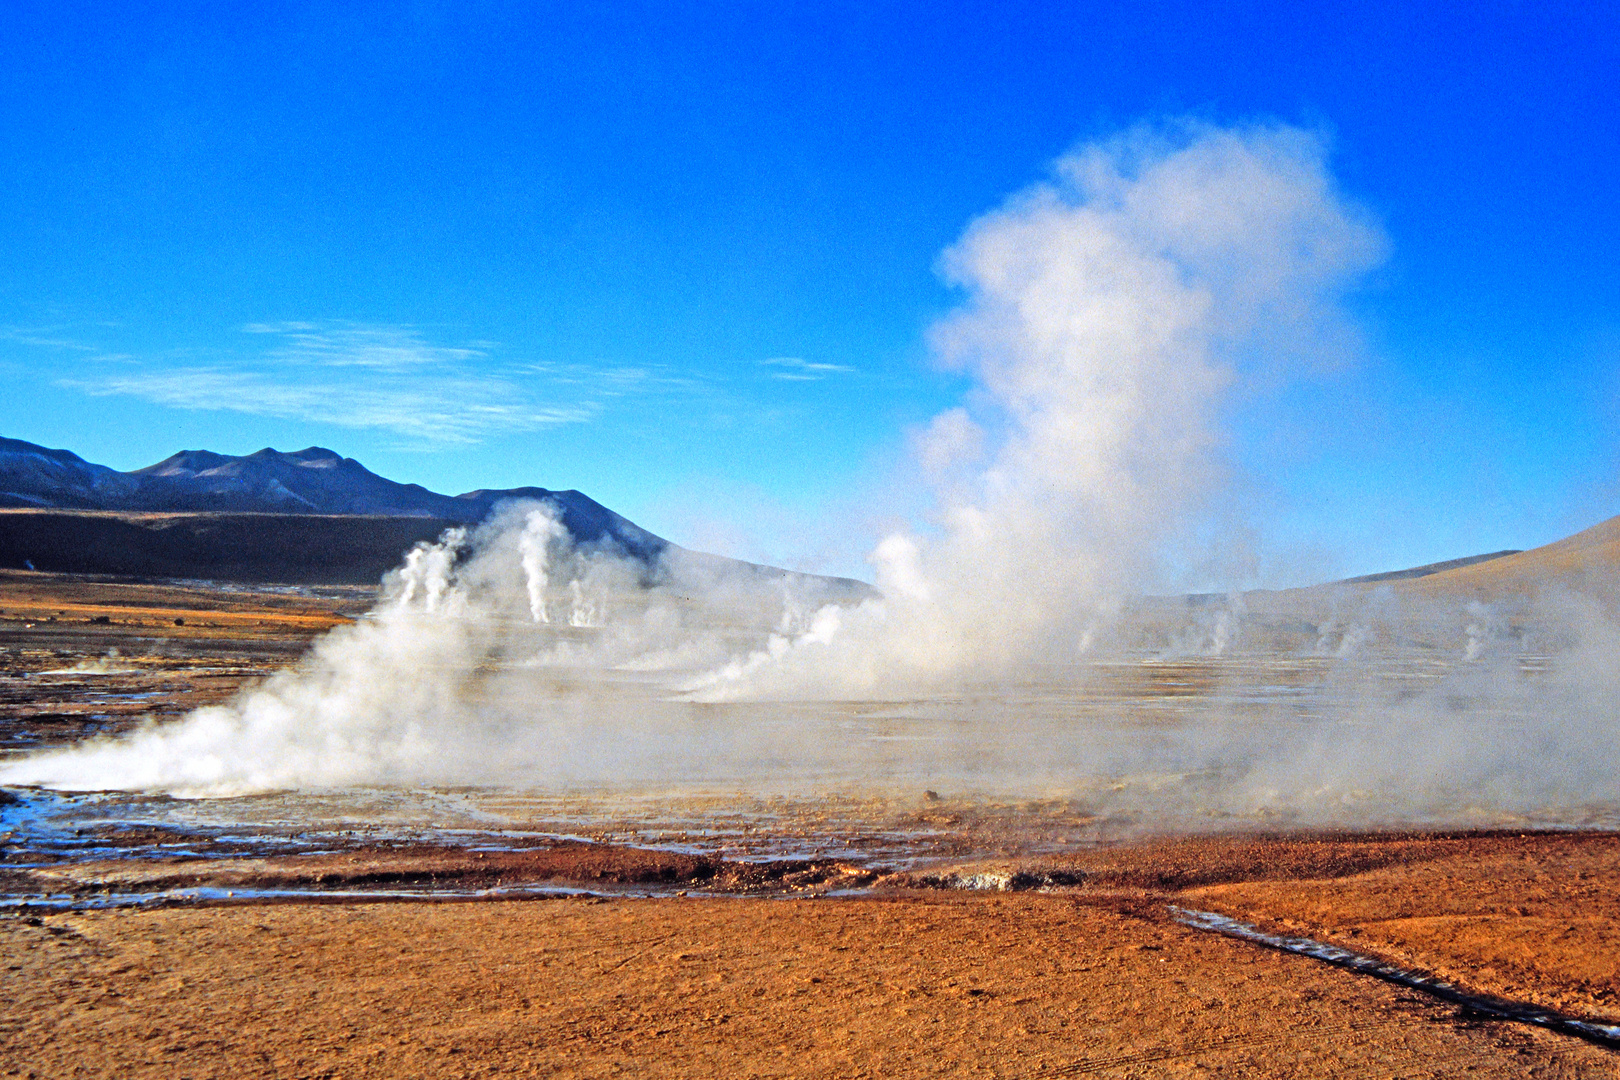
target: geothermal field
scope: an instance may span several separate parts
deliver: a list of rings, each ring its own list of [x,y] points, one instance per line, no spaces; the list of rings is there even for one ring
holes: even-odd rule
[[[960,404],[918,427],[864,546],[871,585],[690,553],[640,530],[573,490],[414,496],[478,512],[416,544],[375,587],[328,577],[265,517],[229,519],[234,546],[288,552],[284,585],[37,572],[31,556],[0,574],[1,1063],[25,1076],[1159,1076],[1612,1076],[1620,1065],[1620,518],[1543,547],[1296,589],[1205,591],[1221,580],[1253,581],[1268,511],[1245,515],[1226,425],[1245,392],[1344,361],[1357,339],[1344,297],[1384,251],[1373,217],[1337,194],[1320,135],[1280,125],[1187,126],[1085,146],[1055,163],[1053,176],[974,221],[941,263],[966,300],[931,328],[935,358],[971,383]],[[19,444],[38,476],[88,475],[85,491],[125,495],[202,476],[228,496],[245,463],[331,477],[365,472],[331,451],[185,454],[138,473],[98,472],[73,455]],[[565,497],[599,519],[592,537],[567,523]],[[300,535],[333,537],[306,498]],[[104,519],[97,536],[134,535],[144,524]],[[219,565],[262,567],[264,551],[241,550]]]
[[[648,581],[630,561],[571,548],[544,505],[517,505],[483,529],[419,547],[382,587],[263,587],[6,572],[0,590],[4,709],[5,1058],[43,1075],[293,1075],[731,1073],[754,1075],[1156,1075],[1171,1068],[1265,1075],[1611,1075],[1620,1041],[1619,796],[1614,771],[1612,578],[1620,526],[1612,521],[1557,545],[1406,579],[1244,595],[1138,598],[1092,628],[1084,653],[976,657],[972,678],[927,665],[952,643],[883,639],[866,627],[916,617],[916,634],[951,634],[890,600],[794,578],[717,577],[709,563]],[[839,633],[875,635],[840,651]]]

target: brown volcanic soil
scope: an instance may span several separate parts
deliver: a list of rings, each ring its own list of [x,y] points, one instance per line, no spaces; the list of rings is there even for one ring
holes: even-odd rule
[[[455,522],[418,517],[212,512],[137,512],[46,509],[0,509],[0,567],[68,574],[110,574],[252,582],[374,584],[417,543],[435,540]]]
[[[1058,896],[914,896],[849,900],[677,899],[464,904],[308,905],[72,914],[0,920],[0,1053],[12,1075],[154,1077],[436,1076],[1160,1076],[1168,1073],[1258,1076],[1613,1076],[1618,1061],[1611,1051],[1529,1028],[1478,1022],[1412,993],[1296,957],[1193,931],[1121,904],[1097,906]]]
[[[359,616],[374,600],[374,588],[333,587],[310,593],[218,589],[197,585],[0,570],[0,752],[31,750],[96,734],[115,734],[144,719],[171,716],[228,699],[247,682],[266,676],[296,660],[313,637]]]
[[[204,887],[229,890],[286,889],[436,890],[448,894],[500,888],[556,886],[595,889],[655,887],[664,892],[681,887],[726,893],[806,891],[823,892],[869,886],[881,878],[880,871],[827,859],[729,860],[716,855],[567,840],[516,850],[482,850],[426,844],[367,847],[332,853],[240,857],[106,860],[62,863],[38,869],[12,870],[0,882],[16,895],[67,895],[90,897],[110,891],[130,893]]]
[[[916,890],[927,875],[891,876],[864,898],[785,899],[779,891],[855,884],[834,865],[756,868],[752,886],[779,890],[777,898],[610,899],[464,903],[269,904],[0,917],[0,1057],[43,1075],[121,1076],[664,1075],[1161,1075],[1170,1071],[1266,1076],[1616,1076],[1617,1052],[1522,1026],[1482,1021],[1453,1006],[1307,959],[1188,929],[1170,920],[1171,903],[1330,940],[1448,978],[1465,990],[1536,1002],[1601,1022],[1616,1023],[1620,838],[1607,833],[1211,838],[1127,843],[1025,871],[1064,874],[1077,884],[1037,895]],[[249,884],[353,885],[420,870],[472,885],[522,878],[595,885],[642,883],[738,888],[737,868],[718,859],[567,842],[535,852],[484,853],[425,848],[223,863],[215,870]],[[1002,864],[955,867],[955,875],[1020,868]]]
[[[1620,838],[1612,834],[1294,835],[1154,840],[1090,847],[1032,864],[1009,842],[1006,857],[879,879],[827,860],[753,866],[708,856],[569,842],[495,853],[421,844],[287,856],[65,864],[16,874],[53,876],[74,892],[200,884],[326,888],[423,885],[471,888],[529,882],[716,892],[771,891],[772,896],[461,903],[250,903],[182,909],[0,915],[0,1075],[141,1077],[486,1075],[1003,1076],[1218,1074],[1261,1076],[1617,1076],[1616,1052],[1520,1025],[1489,1022],[1418,994],[1307,959],[1192,930],[1169,920],[1171,902],[1325,939],[1446,977],[1468,990],[1529,1000],[1609,1023],[1619,1022]],[[293,660],[309,637],[359,611],[368,595],[310,597],[6,573],[0,576],[0,723],[38,743],[209,702]],[[942,892],[936,886],[984,873],[1065,883],[1047,894]],[[825,897],[828,889],[873,884],[861,897]]]

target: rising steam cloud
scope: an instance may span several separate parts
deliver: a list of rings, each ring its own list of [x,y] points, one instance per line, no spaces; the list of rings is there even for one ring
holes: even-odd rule
[[[0,769],[0,782],[203,794],[375,784],[511,784],[560,789],[678,785],[816,790],[929,783],[990,791],[1059,791],[1122,804],[1134,796],[1226,814],[1283,806],[1328,819],[1402,801],[1444,815],[1479,793],[1516,812],[1615,800],[1609,772],[1582,767],[1571,739],[1612,752],[1616,727],[1575,676],[1618,639],[1607,608],[1579,607],[1562,672],[1527,685],[1511,657],[1483,655],[1518,631],[1485,611],[1462,627],[1405,623],[1365,599],[1288,617],[1304,629],[1287,650],[1332,666],[1313,699],[1214,691],[1174,724],[1087,687],[1086,659],[1171,660],[1244,647],[1244,607],[1127,613],[1222,483],[1220,417],[1234,388],[1334,362],[1354,345],[1340,299],[1382,255],[1382,234],[1335,190],[1319,136],[1282,125],[1223,128],[1191,124],[1135,131],[1062,157],[1051,176],[972,224],[942,262],[965,302],[931,331],[939,361],[972,374],[974,392],[914,435],[916,466],[932,490],[931,518],[878,540],[870,553],[879,596],[843,595],[820,579],[743,571],[677,550],[653,568],[608,549],[577,549],[545,505],[511,504],[489,523],[412,552],[371,617],[320,640],[302,662],[229,703],[126,738],[18,761]],[[1372,677],[1367,657],[1416,647],[1455,658],[1457,671],[1386,660],[1380,672],[1418,670],[1429,682]],[[1515,718],[1510,739],[1477,724],[1477,701],[1493,716],[1557,715],[1561,727]],[[1536,754],[1563,764],[1537,773],[1527,763]]]
[[[890,534],[869,556],[885,600],[840,617],[838,632],[806,637],[787,650],[759,655],[716,674],[713,693],[854,696],[924,689],[945,681],[1006,675],[1034,661],[1070,660],[1129,594],[1150,579],[1159,557],[1219,479],[1217,418],[1227,391],[1263,351],[1273,364],[1317,360],[1343,340],[1338,296],[1382,252],[1381,236],[1334,192],[1320,138],[1292,128],[1219,129],[1194,126],[1167,133],[1142,130],[1060,159],[1054,181],[1036,186],[976,222],[944,257],[948,276],[969,294],[966,305],[933,329],[934,345],[945,362],[970,370],[979,386],[970,404],[939,415],[917,439],[918,460],[935,480],[938,512],[931,530]]]

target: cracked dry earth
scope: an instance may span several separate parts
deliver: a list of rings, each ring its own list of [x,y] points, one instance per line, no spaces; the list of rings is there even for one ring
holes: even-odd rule
[[[753,1076],[837,1077],[988,1076],[1615,1076],[1620,1062],[1614,1051],[1532,1028],[1479,1020],[1441,1002],[1302,958],[1195,931],[1166,920],[1161,905],[1140,898],[906,893],[885,897],[810,900],[709,898],[559,900],[497,903],[298,904],[13,916],[0,920],[0,1058],[4,1075],[36,1077]]]

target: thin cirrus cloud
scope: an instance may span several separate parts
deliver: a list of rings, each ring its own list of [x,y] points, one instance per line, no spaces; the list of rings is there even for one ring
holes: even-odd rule
[[[769,373],[772,378],[787,381],[816,381],[835,374],[852,373],[857,370],[850,366],[821,362],[814,362],[795,357],[778,357],[761,361],[761,366],[773,369]]]
[[[59,335],[55,330],[5,325],[0,325],[0,341],[37,348],[58,349],[80,352],[96,352],[94,347]]]
[[[106,377],[92,382],[63,380],[67,384],[96,396],[126,395],[169,407],[202,411],[227,411],[355,428],[387,430],[409,438],[438,443],[474,443],[491,434],[589,421],[599,411],[593,403],[550,407],[524,401],[516,386],[504,386],[502,380],[438,378],[380,385],[284,381],[267,372],[198,367],[187,367]]]
[[[601,414],[603,400],[676,388],[683,380],[662,378],[648,369],[499,362],[492,354],[496,343],[484,341],[457,345],[434,344],[413,327],[283,322],[248,324],[243,332],[266,341],[266,348],[242,351],[225,362],[160,366],[123,358],[118,370],[101,370],[95,377],[61,379],[58,384],[97,396],[128,396],[174,408],[203,411],[224,411],[392,432],[411,441],[432,444],[472,444],[494,435],[587,422]]]
[[[245,333],[270,336],[281,343],[268,351],[266,358],[284,363],[363,368],[382,371],[407,371],[424,367],[465,364],[484,358],[491,343],[483,342],[458,347],[437,345],[424,341],[418,331],[408,326],[378,326],[355,324],[328,326],[305,322],[282,322],[278,323],[252,323],[242,327]]]

